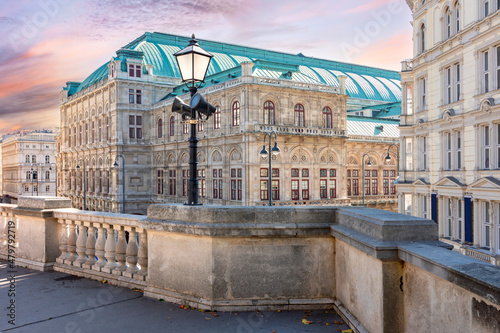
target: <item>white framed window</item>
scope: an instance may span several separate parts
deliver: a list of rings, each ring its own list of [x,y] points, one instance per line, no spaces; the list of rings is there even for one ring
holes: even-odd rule
[[[447,39],[451,37],[452,35],[452,13],[450,9],[451,8],[447,8],[445,12],[445,20],[444,18],[445,27],[444,32],[445,30],[445,39]]]
[[[443,169],[447,170],[451,170],[452,168],[452,137],[451,132],[445,132],[444,135],[444,153],[445,151],[444,158],[444,167]]]
[[[461,92],[461,67],[459,63],[458,63],[453,66],[454,70],[454,100],[456,101],[460,100]]]
[[[500,204],[497,204],[496,207],[496,213],[497,211],[496,218],[497,222],[496,231],[496,252],[499,253],[500,253],[500,213],[499,215],[500,209]],[[499,3],[500,5],[500,2]]]
[[[427,160],[428,149],[427,138],[426,136],[422,136],[420,137],[421,157],[421,162],[420,169],[423,170],[427,170],[428,163]]]
[[[455,209],[456,223],[454,233],[454,238],[457,239],[462,240],[462,236],[463,234],[462,230],[463,222],[463,206],[462,201],[459,197],[456,201]]]
[[[496,89],[500,89],[500,46],[496,46],[494,49],[495,57],[495,64],[494,62],[495,74],[496,78],[495,79],[495,87]],[[500,6],[500,0],[498,2]]]
[[[422,217],[424,218],[428,218],[428,205],[427,198],[425,195],[421,195],[420,198],[420,209],[422,213]]]
[[[420,93],[420,111],[426,110],[427,106],[426,91],[426,80],[425,78],[421,78],[419,81]]]
[[[455,165],[457,170],[460,170],[462,167],[462,138],[461,131],[456,131],[455,134],[456,147],[455,148],[456,156]]]
[[[484,16],[485,17],[489,15],[490,13],[490,0],[483,0],[482,9],[482,13]]]
[[[486,51],[482,53],[482,83],[481,81],[482,87],[482,92],[485,93],[489,91],[489,80],[490,76],[489,69],[489,51]]]
[[[500,169],[500,122],[499,124],[495,124],[494,126],[496,130],[496,139],[495,143],[496,149],[495,148],[496,154],[496,168],[499,169]]]
[[[455,18],[455,30],[457,34],[460,30],[460,6],[458,1],[457,1],[454,6]]]
[[[485,247],[490,248],[491,244],[491,210],[490,203],[488,202],[483,202],[482,217],[483,224],[482,227],[482,233],[481,246]]]
[[[411,84],[407,84],[409,85],[406,85],[406,114],[408,115],[412,115],[413,113],[413,88]]]
[[[453,98],[452,87],[452,72],[451,67],[447,67],[444,72],[445,94],[445,104],[449,104],[452,103]]]
[[[481,157],[481,162],[482,169],[490,169],[490,129],[489,125],[486,125],[481,127],[482,144]]]
[[[412,194],[404,194],[404,213],[407,215],[412,215],[412,204],[413,198]]]
[[[426,31],[425,24],[422,24],[420,28],[420,32],[419,49],[420,52],[418,53],[423,53],[426,49],[426,45],[425,41],[426,35]]]
[[[409,137],[405,138],[405,147],[406,165],[406,170],[413,170],[413,138]]]
[[[47,155],[45,157],[45,162],[46,164],[50,163],[50,157],[51,156]]]

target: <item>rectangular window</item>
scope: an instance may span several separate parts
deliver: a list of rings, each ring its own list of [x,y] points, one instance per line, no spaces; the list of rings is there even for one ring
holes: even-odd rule
[[[489,169],[490,167],[490,135],[489,126],[483,126],[482,129],[482,143],[483,147],[482,152],[482,162],[483,169]]]
[[[50,192],[50,185],[46,185],[46,192]]]
[[[157,170],[157,194],[163,194],[164,192],[164,171],[162,170]]]
[[[500,46],[497,46],[495,47],[496,51],[496,58],[495,65],[496,85],[496,89],[500,89]],[[500,1],[498,1],[499,7],[500,5]]]
[[[206,195],[206,186],[205,173],[205,169],[199,169],[198,172],[198,192],[200,197],[205,197]]]
[[[291,184],[291,199],[294,200],[299,200],[299,180],[297,179],[292,179]]]
[[[169,170],[169,195],[171,196],[175,196],[176,194],[176,170]]]
[[[260,183],[260,199],[263,200],[268,200],[268,180],[261,180]]]
[[[242,169],[240,168],[232,168],[231,171],[231,200],[242,200]],[[273,171],[275,170],[274,168]]]
[[[406,114],[408,115],[412,115],[413,113],[413,92],[412,85],[407,85],[406,88]]]
[[[336,187],[336,179],[330,179],[329,182],[329,186],[330,198],[336,198],[336,192],[337,194]]]
[[[272,200],[280,200],[279,192],[280,190],[279,184],[279,180],[275,180],[273,179],[271,184],[272,184],[271,190]]]
[[[378,195],[378,180],[376,179],[372,179],[371,182],[371,187],[372,195]]]
[[[421,152],[422,156],[421,163],[421,170],[427,170],[427,149],[428,151],[427,142],[427,137],[423,136],[421,138],[420,136],[421,146]]]
[[[327,180],[325,179],[321,179],[320,182],[320,197],[321,199],[325,199],[328,198]]]
[[[462,139],[460,130],[455,132],[456,141],[456,145],[455,149],[456,153],[456,162],[455,160],[456,169],[459,170],[462,168]]]
[[[452,85],[451,80],[452,82],[451,73],[451,67],[447,67],[444,72],[445,74],[445,81],[444,79],[445,85],[445,104],[448,104],[452,102]]]
[[[223,181],[222,177],[223,173],[222,169],[213,169],[213,198],[216,199],[222,199],[223,191]]]
[[[484,202],[483,207],[483,235],[482,240],[483,246],[488,248],[491,246],[490,241],[491,224],[490,213],[490,203],[488,202]]]
[[[142,104],[142,94],[141,90],[136,90],[136,104]]]
[[[421,206],[422,216],[423,218],[427,218],[428,216],[427,197],[422,195],[420,196]]]
[[[452,200],[451,198],[447,198],[445,201],[446,207],[446,225],[445,236],[447,237],[451,237],[453,220],[454,217],[453,216]]]
[[[129,89],[129,103],[132,104],[135,102],[135,98],[134,89]]]
[[[447,132],[443,135],[445,135],[445,165],[444,169],[449,170],[453,169],[452,168],[452,144],[451,133],[449,132]]]
[[[413,140],[411,137],[407,137],[406,139],[405,137],[405,146],[406,164],[406,170],[413,170]]]
[[[454,84],[455,86],[455,96],[454,100],[456,101],[460,100],[461,90],[461,68],[460,64],[457,64],[454,66],[455,70]]]
[[[426,110],[427,107],[426,102],[426,82],[425,78],[421,78],[423,79],[420,79],[420,97],[421,95],[420,104],[420,111]]]
[[[136,77],[140,78],[141,77],[142,67],[141,65],[129,64],[128,63],[129,72],[129,76],[132,77]]]
[[[404,211],[406,215],[412,215],[412,195],[410,194],[404,194]]]
[[[490,10],[489,5],[490,0],[483,0],[483,11],[484,17],[488,16],[490,14]]]
[[[485,93],[489,91],[489,52],[487,51],[482,53],[482,73],[483,71],[482,77],[482,81],[483,93]]]

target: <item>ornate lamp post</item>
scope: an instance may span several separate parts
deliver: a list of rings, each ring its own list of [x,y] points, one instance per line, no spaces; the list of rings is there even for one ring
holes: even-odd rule
[[[58,185],[57,180],[57,167],[56,163],[50,163],[49,170],[50,171],[52,171],[52,165],[56,166],[55,167],[55,195],[57,198],[57,189]]]
[[[264,140],[264,144],[262,149],[260,152],[260,156],[263,158],[269,157],[268,160],[269,160],[268,179],[268,192],[269,206],[272,206],[272,156],[268,156],[268,152],[265,147],[266,139],[267,136],[269,138],[268,142],[269,148],[269,150],[273,156],[277,156],[280,152],[280,148],[277,145],[276,139],[277,137],[275,131],[272,131],[268,133],[265,133]],[[273,135],[274,133],[274,146],[271,150],[271,135]]]
[[[365,156],[368,156],[368,159],[367,166],[371,166],[372,165],[369,153],[367,153],[367,152],[363,154],[362,159],[362,192],[363,190],[362,203],[364,207],[365,205],[365,179],[364,181],[365,175],[364,169],[365,161]]]
[[[86,190],[85,173],[86,170],[85,165],[85,161],[83,158],[79,160],[78,163],[81,161],[83,162],[83,172],[82,176],[83,180],[83,189],[84,197],[83,206],[83,210],[86,210]],[[77,163],[76,169],[80,169],[79,163],[78,165]]]
[[[124,215],[125,211],[125,160],[123,155],[118,155],[115,157],[115,161],[113,166],[116,168],[118,167],[117,159],[121,156],[123,165],[122,166],[122,176],[123,180],[122,189],[122,195],[123,199],[122,206],[122,212]]]
[[[399,146],[395,144],[390,144],[387,150],[387,157],[386,155],[385,160],[391,160],[390,152],[390,148],[393,147],[397,148],[396,149],[397,163],[397,167],[398,175],[396,176],[399,176],[399,172],[400,168],[399,163],[400,163],[399,158],[400,160],[399,150]]]
[[[197,89],[203,84],[210,62],[212,55],[200,47],[193,34],[188,46],[174,54],[182,77],[182,81],[187,85],[191,95],[191,104],[187,105],[177,98],[173,105],[172,110],[183,115],[183,119],[189,117],[192,119],[186,120],[191,126],[191,135],[189,139],[190,156],[189,167],[188,200],[186,205],[199,205],[198,200],[197,155],[197,146],[198,140],[196,136],[196,126],[199,121],[196,116],[196,110],[201,117],[200,113],[204,113],[208,118],[216,109],[206,102],[201,95],[197,93]]]

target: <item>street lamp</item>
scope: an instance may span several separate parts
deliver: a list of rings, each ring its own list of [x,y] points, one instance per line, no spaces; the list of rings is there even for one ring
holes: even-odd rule
[[[387,156],[385,158],[386,162],[387,161],[391,160],[390,152],[390,148],[393,147],[395,147],[396,148],[397,164],[398,178],[399,176],[399,169],[400,169],[399,165],[400,161],[399,162],[400,157],[399,152],[399,146],[395,144],[390,144],[387,150]]]
[[[197,146],[198,140],[196,136],[196,126],[199,120],[197,118],[196,111],[201,119],[201,113],[205,114],[207,120],[215,111],[215,107],[206,102],[201,95],[197,93],[197,89],[203,84],[210,62],[212,55],[200,47],[193,34],[188,46],[174,54],[182,77],[182,81],[187,85],[191,95],[191,101],[189,106],[178,98],[176,98],[172,106],[172,111],[182,114],[183,119],[191,126],[191,135],[188,141],[190,150],[189,171],[188,200],[185,204],[194,206],[199,205],[198,200],[197,156]],[[186,120],[187,116],[192,119]]]
[[[57,167],[56,163],[50,163],[49,170],[50,171],[52,171],[52,165],[56,166],[55,167],[55,195],[57,198],[57,189],[58,185],[57,180]]]
[[[277,137],[275,131],[272,131],[268,133],[265,133],[264,140],[264,144],[262,150],[260,151],[260,155],[263,159],[264,158],[268,157],[268,152],[266,149],[265,145],[266,141],[266,137],[268,137],[269,138],[268,143],[269,146],[269,150],[273,156],[277,156],[280,152],[280,148],[277,145],[276,139]],[[272,168],[271,163],[272,165],[272,156],[269,156],[268,161],[269,159],[268,180],[268,192],[269,206],[273,205],[272,204]],[[274,146],[271,150],[271,135],[274,134]]]
[[[122,176],[123,180],[122,193],[123,200],[122,207],[122,212],[124,215],[125,211],[125,160],[123,155],[118,155],[115,157],[115,161],[113,166],[117,169],[118,165],[117,161],[120,156],[122,159],[123,166],[122,169]]]
[[[81,159],[77,162],[83,161],[83,172],[82,176],[83,180],[83,187],[84,197],[83,206],[83,210],[86,210],[86,190],[85,173],[86,170],[85,165],[85,160],[83,159]],[[79,163],[78,165],[77,163],[76,169],[80,169]]]
[[[34,194],[34,181],[36,175],[37,185],[37,197],[39,192],[38,187],[38,165],[35,163],[34,162],[31,166],[31,170],[32,188],[32,197]],[[36,166],[37,171],[36,172],[35,174],[33,167],[34,166]]]
[[[371,167],[370,166],[372,165],[371,160],[369,153],[367,153],[367,152],[363,154],[362,159],[362,186],[363,196],[362,203],[364,207],[365,205],[365,179],[364,181],[365,175],[364,169],[365,161],[365,156],[368,156],[368,159],[367,166]]]

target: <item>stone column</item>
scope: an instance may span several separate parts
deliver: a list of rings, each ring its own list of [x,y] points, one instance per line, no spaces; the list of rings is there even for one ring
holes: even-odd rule
[[[116,266],[115,259],[116,254],[115,251],[116,246],[115,235],[115,230],[114,230],[112,225],[106,225],[108,224],[104,225],[107,231],[107,236],[105,246],[105,257],[107,261],[107,264],[103,267],[102,267],[101,271],[107,273],[111,273],[113,269],[114,270]]]
[[[59,249],[61,250],[61,254],[56,260],[57,263],[63,264],[65,259],[69,258],[68,245],[68,224],[66,223],[71,223],[71,221],[61,219],[57,222],[61,224],[61,235],[59,243]]]
[[[118,240],[116,246],[116,254],[117,266],[113,272],[113,274],[119,275],[123,275],[121,273],[127,269],[126,264],[126,254],[127,244],[125,238],[125,234],[124,227],[122,226],[118,226]]]
[[[95,254],[97,257],[97,261],[92,267],[92,269],[97,271],[101,271],[102,270],[100,269],[106,265],[105,252],[105,245],[106,241],[105,236],[105,230],[102,224],[98,224],[98,233],[97,240],[95,246]]]
[[[132,275],[138,272],[137,266],[138,258],[137,259],[138,252],[137,233],[134,227],[129,228],[129,239],[128,244],[126,250],[126,261],[128,265],[126,272],[125,271],[123,275],[128,277],[132,277]]]
[[[76,243],[76,251],[78,255],[78,257],[73,263],[73,265],[78,267],[82,267],[82,264],[86,262],[87,258],[86,257],[86,252],[85,254],[87,238],[86,228],[83,221],[78,221],[78,237]]]
[[[89,269],[91,269],[94,264],[96,263],[95,254],[96,236],[95,232],[95,228],[91,222],[85,222],[85,224],[88,228],[88,232],[85,253],[88,257],[86,261],[82,266],[82,268]]]

